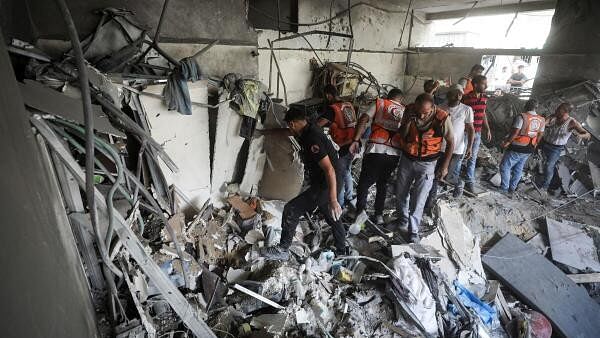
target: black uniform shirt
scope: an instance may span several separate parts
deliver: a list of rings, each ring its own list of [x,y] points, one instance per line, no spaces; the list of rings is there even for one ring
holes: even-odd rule
[[[327,187],[327,183],[325,173],[320,167],[318,163],[326,156],[328,156],[334,168],[337,168],[338,154],[331,142],[324,133],[321,128],[316,125],[309,123],[304,129],[301,135],[297,138],[302,149],[302,156],[305,168],[307,170],[311,186]]]

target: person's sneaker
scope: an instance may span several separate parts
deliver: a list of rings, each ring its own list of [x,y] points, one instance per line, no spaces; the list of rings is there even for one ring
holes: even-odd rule
[[[385,223],[385,219],[384,221],[383,215],[376,215],[375,218],[375,224],[378,225],[384,225]]]
[[[463,194],[463,189],[464,189],[463,185],[459,184],[457,184],[454,189],[453,192],[453,196],[454,198],[458,198],[462,196]]]
[[[412,233],[410,236],[410,240],[409,238],[410,243],[418,244],[420,242],[420,238],[418,234]]]
[[[467,182],[469,183],[465,183],[464,187],[464,191],[465,190],[471,193],[474,193],[474,184],[471,182]]]
[[[267,260],[274,260],[287,261],[289,258],[289,250],[281,247],[279,246],[273,246],[271,247],[264,247],[259,249],[259,252],[260,256],[261,256]]]

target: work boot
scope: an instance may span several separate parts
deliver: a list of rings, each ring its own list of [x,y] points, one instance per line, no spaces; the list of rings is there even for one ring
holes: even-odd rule
[[[474,194],[474,183],[472,182],[466,182],[464,186],[464,190],[465,190],[473,194]]]
[[[289,258],[289,250],[278,245],[277,246],[269,247],[264,247],[259,249],[259,254],[266,260],[270,260],[287,261]]]
[[[420,242],[420,238],[418,234],[416,233],[411,233],[409,241],[411,242],[409,243],[419,244]]]
[[[458,198],[462,196],[463,194],[464,185],[460,183],[459,183],[457,184],[456,184],[454,189],[453,192],[453,196],[454,198]]]

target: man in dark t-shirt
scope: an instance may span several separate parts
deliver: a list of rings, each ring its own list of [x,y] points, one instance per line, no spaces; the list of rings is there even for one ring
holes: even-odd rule
[[[524,65],[520,65],[519,64],[517,73],[513,73],[509,79],[508,79],[507,83],[511,85],[511,92],[514,92],[518,94],[523,86],[524,83],[528,81],[528,80],[527,76],[523,73],[524,69]]]
[[[292,108],[286,113],[285,118],[288,128],[280,129],[262,130],[261,134],[284,132],[297,139],[301,147],[302,159],[310,181],[308,188],[290,201],[285,205],[282,217],[282,233],[280,242],[278,246],[261,248],[260,255],[269,260],[287,260],[289,256],[289,251],[300,217],[318,207],[332,229],[336,248],[336,253],[340,255],[345,254],[345,230],[340,220],[342,210],[337,200],[340,187],[337,183],[341,181],[341,173],[338,168],[338,155],[332,143],[323,132],[321,128],[308,122],[303,111]]]

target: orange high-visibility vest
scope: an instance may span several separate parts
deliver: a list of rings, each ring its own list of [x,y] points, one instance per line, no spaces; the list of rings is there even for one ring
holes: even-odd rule
[[[372,131],[369,140],[370,143],[383,144],[395,148],[400,149],[402,144],[402,139],[398,132],[405,107],[399,103],[386,99],[377,99],[376,104],[376,110],[371,127]]]
[[[404,141],[404,145],[403,150],[408,156],[418,160],[432,160],[436,158],[440,155],[444,133],[443,126],[448,116],[446,111],[436,108],[434,119],[427,130],[418,130],[416,123],[416,117],[409,120],[408,132]]]
[[[353,141],[354,136],[357,123],[356,113],[351,103],[347,102],[338,102],[330,105],[334,112],[334,118],[329,129],[331,137],[335,143],[341,146],[349,144]]]
[[[538,115],[534,115],[527,112],[521,114],[523,120],[523,124],[520,131],[518,135],[512,142],[513,145],[522,146],[537,145],[539,132],[543,127],[545,123],[544,117]]]

